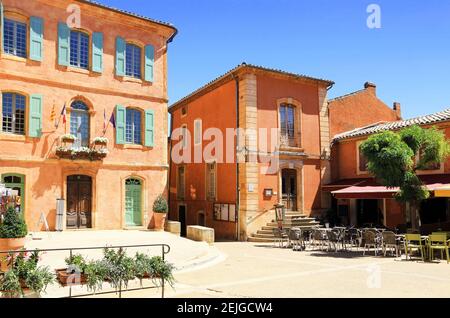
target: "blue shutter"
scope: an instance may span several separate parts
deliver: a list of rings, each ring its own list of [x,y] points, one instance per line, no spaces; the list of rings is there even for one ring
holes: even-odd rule
[[[145,81],[152,82],[154,81],[154,48],[152,45],[148,45],[146,46],[145,47]]]
[[[42,62],[43,58],[43,32],[44,26],[43,19],[38,17],[30,17],[30,59],[36,61]]]
[[[126,43],[124,39],[120,37],[116,37],[116,75],[119,76],[125,76],[125,72],[126,58],[125,54],[126,48]]]
[[[150,147],[154,147],[154,111],[152,110],[146,110],[145,113],[145,146]]]
[[[0,2],[0,22],[1,40],[0,38],[1,44],[1,52],[4,52],[4,34],[4,9],[3,4],[4,3]]]
[[[116,144],[125,144],[125,138],[126,118],[126,108],[120,105],[116,105]]]
[[[93,56],[92,57],[92,70],[95,72],[102,73],[103,71],[103,33],[98,32],[94,32],[93,35],[92,41],[93,45],[92,52]]]
[[[58,64],[64,66],[69,66],[70,52],[70,30],[67,24],[65,23],[60,22],[58,25]]]
[[[29,129],[28,133],[29,137],[40,137],[42,133],[42,123],[43,103],[43,99],[42,95],[36,94],[30,96],[29,109],[29,121],[28,125]]]

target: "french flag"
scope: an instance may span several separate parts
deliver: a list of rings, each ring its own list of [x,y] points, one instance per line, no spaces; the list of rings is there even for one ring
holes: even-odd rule
[[[66,118],[66,104],[64,104],[64,106],[61,112],[62,119],[64,124],[66,124],[67,119]]]

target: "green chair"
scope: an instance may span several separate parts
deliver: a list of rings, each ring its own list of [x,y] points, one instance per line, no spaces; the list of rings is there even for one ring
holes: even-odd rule
[[[411,254],[413,250],[419,250],[421,255],[422,261],[425,261],[424,254],[425,256],[425,246],[422,241],[421,235],[419,234],[406,234],[405,237],[404,241],[405,249],[406,259],[408,259],[408,254],[411,261]]]
[[[445,250],[446,254],[447,263],[449,263],[450,259],[449,258],[449,244],[450,240],[447,240],[447,236],[448,235],[440,233],[442,234],[431,234],[428,241],[429,257],[430,261],[434,260],[433,259],[435,249],[436,250],[440,250],[441,252],[441,259],[443,259],[443,253]]]

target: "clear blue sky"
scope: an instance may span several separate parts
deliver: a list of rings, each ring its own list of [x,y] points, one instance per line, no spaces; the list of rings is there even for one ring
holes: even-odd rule
[[[423,1],[417,0],[344,0],[152,0],[97,0],[103,3],[174,24],[180,31],[169,49],[169,96],[172,103],[244,61],[250,63],[332,80],[337,83],[330,92],[330,97],[342,95],[362,88],[364,81],[371,81],[377,84],[379,97],[389,105],[396,101],[401,102],[404,119],[441,110],[450,106],[450,1],[434,0]],[[371,2],[381,6],[381,29],[369,29],[366,24],[367,17],[366,8]]]

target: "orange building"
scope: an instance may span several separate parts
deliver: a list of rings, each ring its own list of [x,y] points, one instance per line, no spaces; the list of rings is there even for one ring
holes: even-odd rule
[[[152,204],[157,195],[166,194],[167,169],[167,46],[177,32],[171,25],[85,0],[70,1],[66,0],[3,0],[0,10],[2,25],[0,63],[0,150],[0,174],[2,183],[19,191],[22,209],[30,230],[43,229],[42,214],[47,219],[51,230],[55,228],[57,198],[65,199],[64,209],[67,215],[64,227],[68,229],[88,228],[101,229],[118,229],[132,227],[148,227],[152,222]]]
[[[397,189],[388,189],[380,185],[367,173],[366,160],[359,150],[359,145],[371,135],[383,131],[390,130],[397,131],[405,127],[417,124],[425,128],[434,126],[445,132],[446,137],[450,139],[450,108],[441,112],[411,119],[370,125],[336,135],[332,141],[333,165],[333,182],[323,187],[324,192],[330,192],[334,195],[333,206],[343,223],[361,226],[368,224],[384,225],[390,229],[411,227],[413,217],[407,205],[399,203],[392,198]],[[423,202],[419,210],[422,230],[425,234],[439,228],[450,230],[450,218],[449,199],[434,196],[434,191],[450,183],[450,160],[446,161],[427,170],[418,172],[422,181],[431,192],[431,198]]]
[[[292,214],[311,216],[320,214],[329,204],[329,193],[322,197],[321,188],[322,180],[329,180],[329,126],[327,110],[327,91],[334,82],[251,65],[244,63],[172,105],[169,110],[172,116],[172,160],[170,172],[170,219],[181,221],[183,232],[186,225],[199,224],[215,228],[216,238],[245,240],[274,219],[273,205],[280,202],[284,203]],[[216,141],[222,137],[212,137],[214,132],[223,135],[223,145],[219,149],[229,149],[223,157],[215,149],[208,158],[201,155],[212,141]],[[245,129],[247,134],[230,134],[226,130]],[[275,160],[279,160],[275,171],[270,168]],[[176,157],[192,153],[180,160]]]

